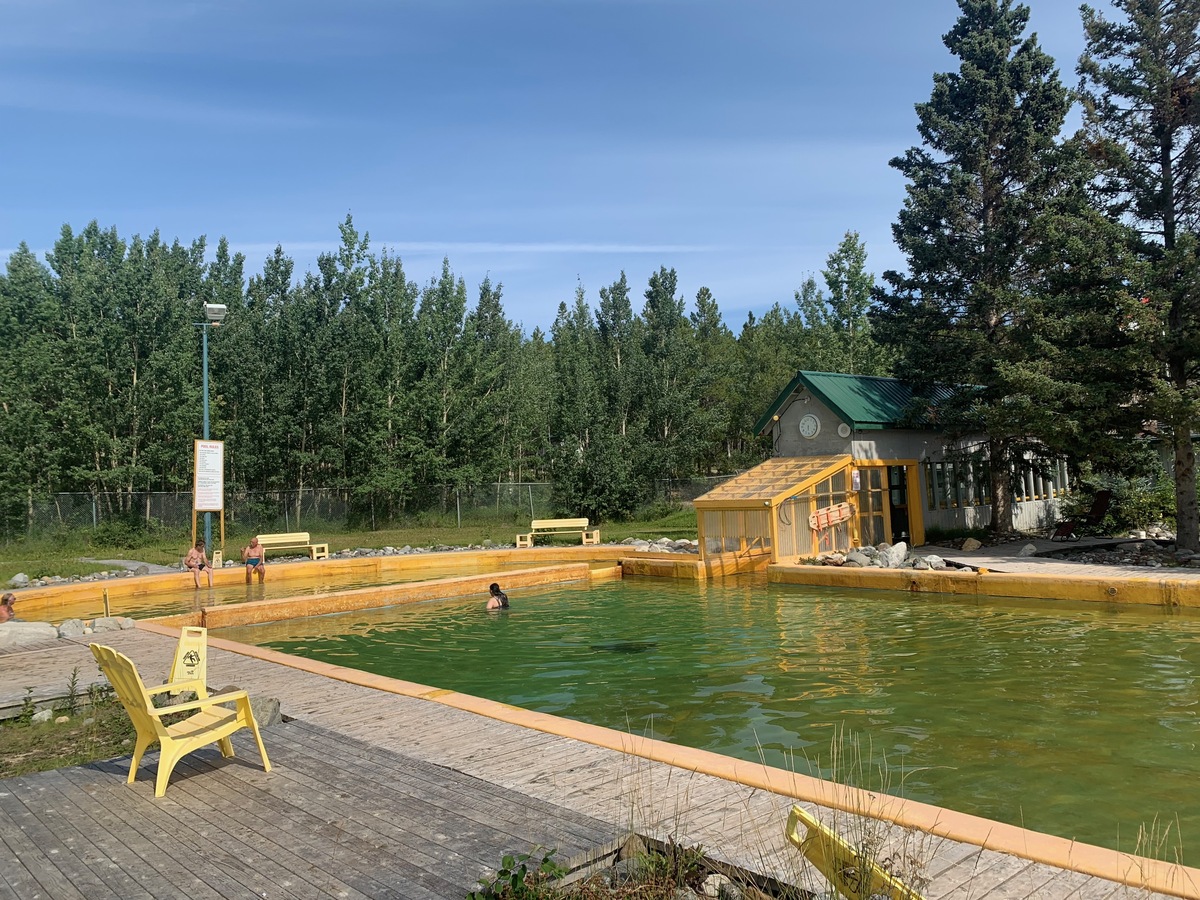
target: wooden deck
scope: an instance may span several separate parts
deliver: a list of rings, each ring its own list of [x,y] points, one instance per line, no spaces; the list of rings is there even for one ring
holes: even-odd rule
[[[134,786],[125,786],[126,759],[0,781],[0,884],[0,898],[50,898],[282,898],[461,898],[485,875],[493,873],[504,850],[525,851],[536,845],[558,847],[561,859],[583,854],[613,838],[610,825],[449,770],[384,750],[307,723],[291,722],[267,730],[273,772],[262,772],[252,740],[235,739],[238,757],[225,761],[215,749],[192,754],[181,763],[167,795],[156,802],[147,768]]]
[[[700,845],[725,861],[790,881],[821,894],[829,888],[782,838],[789,798],[413,698],[377,691],[212,648],[208,660],[209,684],[245,686],[257,695],[279,697],[284,714],[296,720],[263,732],[274,770],[262,772],[252,742],[239,741],[237,759],[224,761],[215,750],[189,756],[177,769],[164,799],[154,801],[150,774],[157,757],[151,753],[134,786],[123,784],[128,759],[0,781],[0,898],[137,897],[463,897],[480,876],[493,872],[504,852],[556,846],[563,860],[597,849],[631,830]],[[929,900],[1093,900],[1164,897],[990,851],[811,807],[819,817],[851,838],[878,837],[883,851],[920,858]],[[59,648],[5,656],[0,705],[19,700],[28,685],[49,696],[59,692],[77,666],[83,686],[100,677],[85,643],[64,641]],[[133,657],[148,683],[164,677],[174,652],[173,640],[140,630],[104,634],[104,641]]]

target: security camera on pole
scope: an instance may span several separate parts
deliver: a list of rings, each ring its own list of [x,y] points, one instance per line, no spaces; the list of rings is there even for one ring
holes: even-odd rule
[[[223,441],[209,441],[209,399],[208,348],[209,328],[218,326],[227,316],[227,308],[225,304],[204,303],[205,322],[196,324],[202,331],[203,438],[195,441],[194,460],[194,503],[192,537],[195,543],[197,512],[205,512],[204,540],[206,549],[213,557],[214,566],[219,565],[218,551],[213,552],[211,518],[212,512],[221,512],[221,545],[223,549],[224,539],[223,496],[224,448]]]

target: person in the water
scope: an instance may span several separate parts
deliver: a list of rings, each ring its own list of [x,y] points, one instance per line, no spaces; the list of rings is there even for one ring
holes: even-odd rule
[[[508,609],[510,606],[508,597],[500,588],[498,583],[492,583],[489,587],[490,595],[485,609],[489,610]]]

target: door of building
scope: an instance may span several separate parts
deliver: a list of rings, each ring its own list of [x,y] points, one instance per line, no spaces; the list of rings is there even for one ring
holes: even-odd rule
[[[911,530],[908,509],[908,493],[906,468],[902,466],[888,466],[887,471],[889,494],[890,523],[892,532],[891,539],[892,544],[902,541],[910,542]]]

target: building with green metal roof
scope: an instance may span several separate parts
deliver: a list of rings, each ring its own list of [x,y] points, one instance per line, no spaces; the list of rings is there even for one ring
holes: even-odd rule
[[[934,387],[926,398],[917,397],[911,384],[895,378],[800,370],[756,423],[756,432],[771,436],[774,459],[727,482],[695,501],[705,555],[761,551],[778,560],[856,545],[904,541],[921,545],[928,528],[954,529],[986,527],[991,519],[990,490],[983,434],[951,441],[937,423],[937,403],[951,395],[951,387]],[[1043,529],[1058,519],[1057,497],[1068,485],[1064,466],[1049,475],[1031,467],[1018,475],[1021,486],[1015,493],[1014,526],[1022,530]]]

